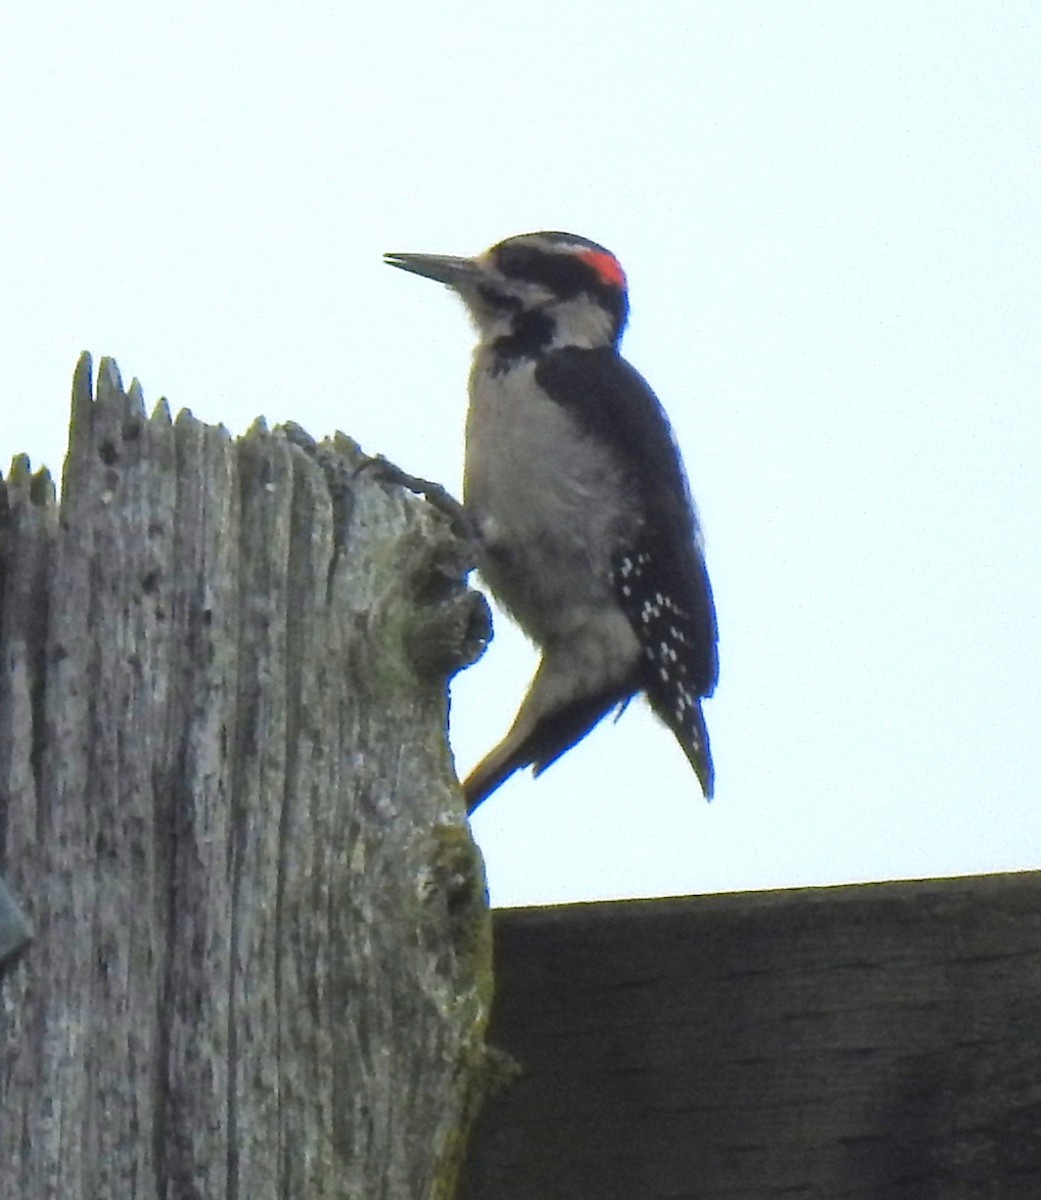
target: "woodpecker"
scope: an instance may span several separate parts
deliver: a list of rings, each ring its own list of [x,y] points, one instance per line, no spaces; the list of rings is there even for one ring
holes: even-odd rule
[[[463,504],[479,540],[478,567],[494,596],[542,652],[530,689],[504,739],[478,764],[463,785],[470,813],[516,770],[531,765],[536,776],[583,737],[612,709],[623,709],[639,691],[676,737],[709,799],[713,791],[713,768],[701,701],[713,692],[718,672],[716,618],[699,527],[685,472],[666,416],[652,389],[618,351],[628,313],[627,280],[615,255],[589,239],[561,232],[539,232],[507,238],[476,258],[407,253],[385,254],[386,263],[447,285],[461,297],[479,334],[469,382]]]

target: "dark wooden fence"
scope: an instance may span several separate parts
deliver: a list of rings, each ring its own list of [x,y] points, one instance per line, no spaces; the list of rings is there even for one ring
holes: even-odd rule
[[[1010,875],[505,911],[495,917],[497,996],[489,1038],[516,1058],[525,1072],[515,1085],[490,1101],[478,1123],[463,1196],[468,1200],[1037,1200],[1041,1195],[1041,872]]]

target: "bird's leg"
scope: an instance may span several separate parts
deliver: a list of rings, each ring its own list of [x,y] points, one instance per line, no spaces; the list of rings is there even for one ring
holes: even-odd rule
[[[477,547],[480,541],[475,523],[461,502],[454,497],[440,484],[410,474],[380,455],[365,458],[354,470],[355,479],[364,472],[374,474],[380,481],[395,484],[423,497],[450,521],[458,535]]]

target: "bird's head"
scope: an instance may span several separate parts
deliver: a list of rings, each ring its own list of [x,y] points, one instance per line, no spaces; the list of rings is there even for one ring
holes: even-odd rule
[[[458,293],[468,308],[483,343],[493,344],[508,355],[530,357],[563,346],[593,347],[618,345],[628,312],[625,274],[616,258],[602,246],[576,235],[558,232],[540,232],[509,237],[475,258],[409,253],[386,253],[386,263],[443,283]]]

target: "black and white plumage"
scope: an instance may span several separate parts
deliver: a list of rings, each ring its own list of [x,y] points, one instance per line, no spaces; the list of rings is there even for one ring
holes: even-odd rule
[[[679,742],[709,798],[713,790],[713,767],[700,701],[712,693],[717,675],[715,612],[694,508],[667,418],[649,385],[618,353],[628,310],[625,277],[615,257],[598,244],[568,233],[536,233],[507,239],[475,259],[413,254],[387,254],[386,262],[446,284],[462,296],[480,335],[471,372],[463,501],[481,539],[480,571],[494,594],[542,651],[540,666],[509,733],[474,769],[464,786],[470,812],[518,768],[531,765],[538,774],[585,735],[605,715],[641,690]]]

